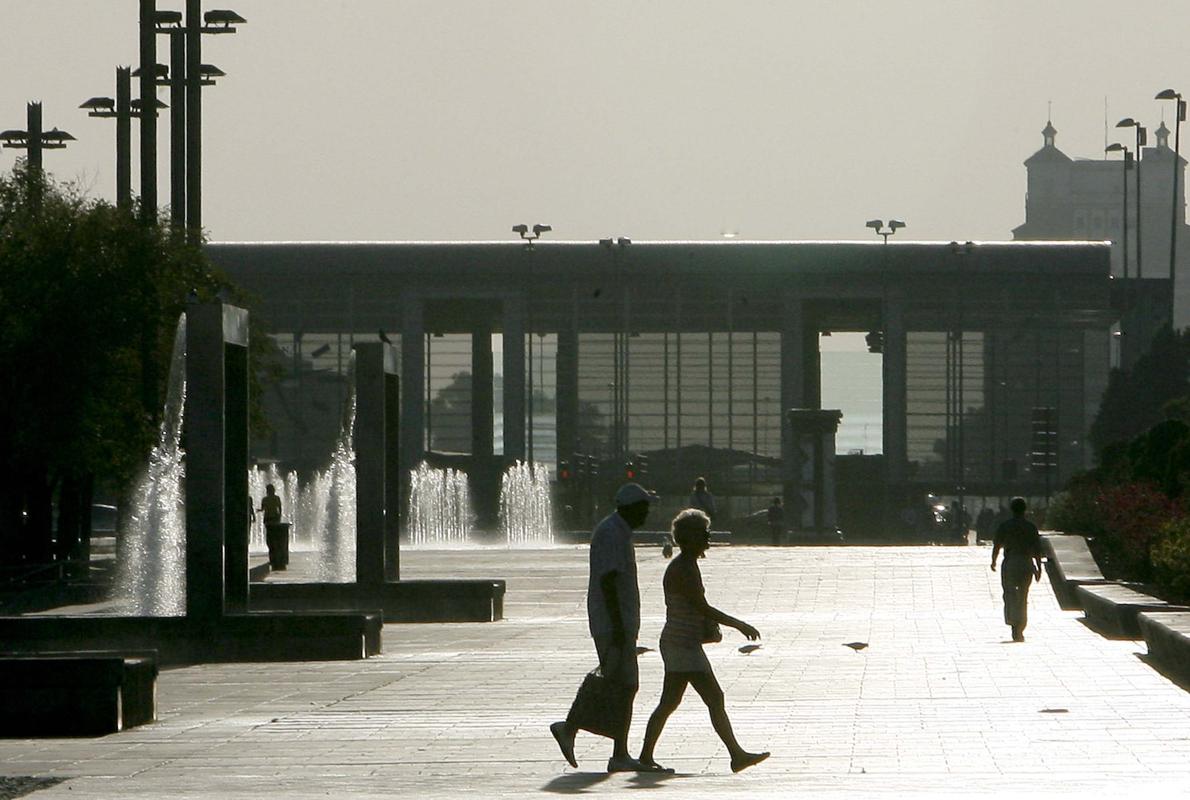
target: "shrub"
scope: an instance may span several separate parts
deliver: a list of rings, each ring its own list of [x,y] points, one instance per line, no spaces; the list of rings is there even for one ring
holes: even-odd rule
[[[1152,485],[1143,483],[1125,483],[1101,488],[1095,502],[1102,532],[1091,541],[1092,550],[1106,578],[1147,581],[1152,577],[1150,551],[1159,539],[1163,527],[1179,516],[1178,504]]]
[[[1053,496],[1045,513],[1044,529],[1088,536],[1096,536],[1103,533],[1102,521],[1097,503],[1100,486],[1073,485],[1068,489]]]
[[[1181,517],[1167,523],[1162,527],[1160,540],[1152,548],[1151,554],[1153,578],[1167,599],[1178,602],[1190,602],[1190,517]]]

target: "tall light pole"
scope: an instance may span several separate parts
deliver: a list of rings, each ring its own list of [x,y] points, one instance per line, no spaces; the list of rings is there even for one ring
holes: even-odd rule
[[[888,237],[896,233],[897,230],[906,227],[906,223],[902,221],[894,219],[890,219],[888,223],[888,229],[884,231],[884,224],[883,220],[876,219],[865,222],[865,226],[873,229],[876,234],[882,236],[885,244],[888,242]]]
[[[1147,131],[1140,123],[1129,117],[1119,121],[1116,126],[1118,128],[1135,127],[1135,175],[1136,239],[1136,275],[1138,279],[1143,277],[1142,198],[1141,185],[1141,170],[1142,148],[1147,145]]]
[[[1169,274],[1170,288],[1170,324],[1173,329],[1175,302],[1174,296],[1176,261],[1176,241],[1179,210],[1178,205],[1178,181],[1180,169],[1180,122],[1184,120],[1186,115],[1186,104],[1180,93],[1172,89],[1166,89],[1156,94],[1155,99],[1176,101],[1175,125],[1175,145],[1174,149],[1171,203],[1171,232]]]
[[[1123,266],[1123,276],[1126,280],[1129,276],[1128,261],[1128,227],[1127,223],[1128,203],[1128,189],[1127,172],[1131,165],[1132,155],[1126,146],[1118,143],[1112,143],[1105,148],[1105,152],[1123,152],[1122,170],[1123,178],[1122,252]]]
[[[42,155],[44,149],[62,149],[66,147],[66,142],[76,140],[72,135],[55,127],[49,131],[43,131],[42,120],[42,106],[40,102],[29,102],[27,106],[27,126],[25,130],[6,130],[0,133],[0,143],[4,148],[23,149],[27,150],[27,165],[32,170],[42,171],[43,163]]]
[[[186,0],[185,38],[186,86],[186,224],[192,236],[201,237],[202,218],[201,205],[201,87],[224,73],[201,63],[201,34],[235,34],[237,25],[247,21],[231,10],[213,10],[201,15],[200,0]]]
[[[114,118],[116,122],[116,202],[117,208],[125,209],[131,207],[131,118],[141,118],[141,103],[131,98],[131,83],[132,73],[129,67],[116,67],[116,98],[102,97],[92,97],[79,106],[87,110],[90,117],[105,118]],[[155,101],[158,109],[168,107],[159,101]]]
[[[530,256],[526,276],[527,289],[525,293],[526,305],[526,328],[528,347],[527,381],[528,385],[528,422],[526,434],[527,458],[531,471],[535,469],[534,446],[534,412],[535,408],[534,395],[533,354],[532,350],[533,332],[532,301],[530,294],[533,288],[533,278],[532,274],[534,243],[543,233],[553,231],[549,224],[534,224],[531,229],[526,224],[519,224],[512,227],[512,231],[518,234],[525,243],[525,248]]]

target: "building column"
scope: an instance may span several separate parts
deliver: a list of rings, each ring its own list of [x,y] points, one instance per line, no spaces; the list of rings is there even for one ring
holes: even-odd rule
[[[398,428],[393,419],[397,388],[396,374],[396,354],[393,346],[380,342],[355,343],[356,416],[354,433],[357,481],[356,504],[356,583],[375,586],[399,574],[396,532],[389,519],[399,517],[399,467],[394,468],[392,453],[398,446]]]
[[[476,459],[490,459],[493,454],[494,422],[494,366],[491,345],[492,325],[488,320],[474,324],[471,331],[471,370],[472,374],[471,427],[472,437],[471,452]]]
[[[780,413],[783,501],[793,519],[801,518],[802,509],[797,487],[799,470],[795,442],[787,417],[790,409],[803,407],[806,384],[804,372],[805,336],[804,300],[797,293],[787,292],[784,299],[784,312],[781,333]]]
[[[579,406],[578,375],[579,359],[577,330],[572,329],[557,332],[556,374],[556,393],[557,459],[559,463],[570,459],[574,453],[578,452],[578,422]]]
[[[525,314],[524,301],[519,298],[505,298],[503,305],[503,430],[504,455],[506,460],[526,458],[526,378],[525,337]]]
[[[425,337],[423,300],[419,297],[406,297],[403,301],[401,339],[401,425],[400,460],[402,497],[407,497],[409,474],[425,456],[425,411],[423,406],[425,393]]]
[[[886,467],[886,483],[890,485],[901,485],[907,480],[907,337],[904,318],[904,301],[902,296],[890,294],[885,297],[883,311],[883,353],[882,362],[883,384],[883,450]]]
[[[248,314],[245,310],[217,303],[187,307],[186,405],[183,414],[187,441],[186,500],[186,617],[193,622],[213,625],[227,610],[243,610],[247,605],[248,576],[247,397]]]

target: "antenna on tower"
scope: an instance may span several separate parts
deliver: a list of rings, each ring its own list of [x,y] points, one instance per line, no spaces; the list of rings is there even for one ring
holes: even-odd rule
[[[1104,107],[1104,148],[1103,157],[1105,161],[1107,158],[1106,149],[1109,143],[1108,103],[1108,98],[1105,94]]]

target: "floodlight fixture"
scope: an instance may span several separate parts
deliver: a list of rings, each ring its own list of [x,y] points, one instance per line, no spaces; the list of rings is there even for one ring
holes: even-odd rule
[[[201,32],[211,34],[227,34],[236,32],[235,25],[244,24],[248,21],[237,13],[231,10],[221,9],[204,12],[203,18],[204,26]]]
[[[534,224],[532,229],[534,233],[540,236],[541,233],[548,232],[552,231],[552,226],[545,224]]]
[[[46,149],[61,149],[66,147],[66,141],[76,141],[75,137],[67,132],[62,131],[55,127],[50,130],[41,134],[42,147]]]
[[[888,224],[890,229],[895,232],[898,229],[906,227],[906,223],[902,221],[893,219],[894,220],[890,220]]]
[[[877,219],[866,221],[865,226],[877,231],[882,228],[884,224],[883,220]]]
[[[525,237],[529,230],[527,225],[523,224],[513,225],[511,231],[517,233],[523,237]]]
[[[182,12],[170,10],[159,10],[154,12],[153,20],[157,33],[171,33],[182,29],[183,23],[183,17]]]
[[[115,99],[108,97],[93,97],[80,104],[79,108],[88,110],[88,116],[95,117],[114,117],[116,113],[115,106]]]

